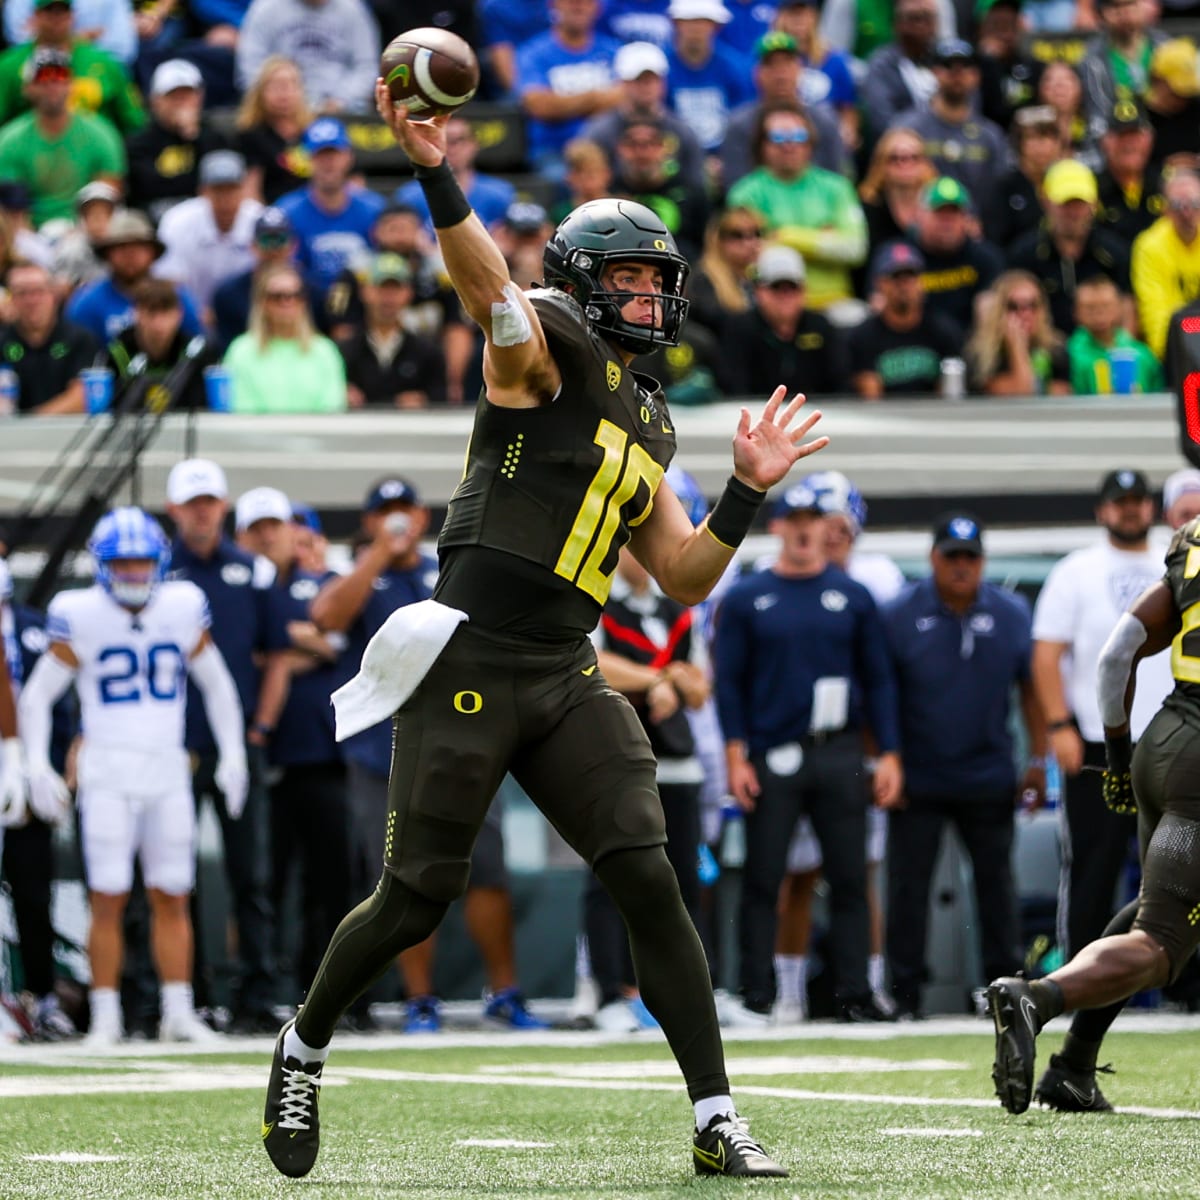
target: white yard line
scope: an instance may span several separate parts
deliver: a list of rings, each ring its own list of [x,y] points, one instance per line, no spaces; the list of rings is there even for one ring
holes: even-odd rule
[[[947,1138],[980,1137],[984,1135],[981,1130],[958,1128],[917,1128],[893,1127],[880,1130],[881,1135],[898,1137],[933,1138]]]

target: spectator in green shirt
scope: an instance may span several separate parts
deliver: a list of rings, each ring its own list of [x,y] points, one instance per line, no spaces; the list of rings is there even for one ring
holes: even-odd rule
[[[76,40],[70,0],[34,0],[31,41],[10,48],[0,55],[0,125],[10,121],[30,107],[23,85],[26,67],[35,50],[52,49],[68,55],[72,72],[70,107],[75,111],[98,114],[108,119],[122,135],[128,135],[145,125],[146,115],[139,95],[121,64],[109,54],[86,40]]]
[[[1135,355],[1133,391],[1137,393],[1159,392],[1165,389],[1162,367],[1148,346],[1128,333],[1121,324],[1122,313],[1121,296],[1114,282],[1103,275],[1079,282],[1076,291],[1076,314],[1077,326],[1068,341],[1072,389],[1078,395],[1111,394],[1114,390],[1112,350],[1130,351]]]
[[[37,228],[52,218],[74,219],[76,194],[88,183],[98,179],[120,186],[127,166],[122,140],[109,122],[97,115],[70,111],[68,101],[72,85],[71,58],[63,51],[41,47],[28,59],[25,71],[25,94],[33,109],[0,128],[0,179],[22,182],[31,190],[33,223]]]
[[[733,185],[726,200],[730,207],[747,207],[765,222],[769,238],[798,250],[807,266],[808,307],[819,312],[855,298],[850,269],[864,263],[867,249],[867,229],[862,207],[851,183],[840,175],[813,165],[814,127],[807,114],[795,103],[777,103],[764,108],[755,130],[755,153],[760,166]]]
[[[300,273],[291,265],[281,264],[263,268],[255,282],[248,332],[233,339],[224,359],[232,377],[233,411],[249,413],[308,413],[345,411],[347,401],[344,362],[335,344],[313,330]]]

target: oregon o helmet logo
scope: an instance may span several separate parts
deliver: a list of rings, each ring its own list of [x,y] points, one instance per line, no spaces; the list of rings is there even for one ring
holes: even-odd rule
[[[477,692],[468,690],[456,693],[453,700],[454,707],[458,712],[468,715],[472,715],[480,711],[483,705],[483,697]]]
[[[656,250],[666,250],[667,245],[664,239],[655,239],[653,245]]]

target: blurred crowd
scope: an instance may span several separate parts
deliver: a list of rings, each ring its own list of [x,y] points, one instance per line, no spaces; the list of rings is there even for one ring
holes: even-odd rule
[[[1200,9],[1168,0],[779,0],[452,0],[434,5],[355,0],[23,0],[5,5],[0,75],[0,371],[0,408],[23,413],[102,412],[133,377],[162,378],[193,347],[175,404],[250,412],[316,412],[471,403],[479,390],[481,342],[448,286],[419,186],[374,172],[371,156],[392,138],[371,112],[381,44],[416,23],[458,31],[478,50],[484,72],[479,98],[449,123],[448,160],[523,287],[540,280],[540,252],[556,221],[575,204],[603,195],[630,195],[656,210],[693,264],[682,348],[654,363],[676,405],[773,388],[858,396],[1149,392],[1173,382],[1172,318],[1200,298],[1200,62],[1186,31]],[[494,144],[498,120],[520,124],[525,158],[517,174],[489,175],[476,168],[482,126]]]
[[[1102,644],[1128,603],[1162,574],[1158,520],[1173,530],[1200,514],[1200,471],[1185,468],[1166,479],[1159,503],[1142,471],[1118,467],[1098,483],[1095,539],[1054,565],[1035,603],[987,579],[984,528],[970,511],[948,510],[933,526],[927,562],[905,576],[889,557],[858,548],[869,510],[860,489],[837,470],[813,473],[771,497],[766,553],[731,568],[712,598],[693,610],[669,600],[625,549],[593,641],[605,679],[633,704],[655,752],[671,862],[707,953],[723,1022],[750,1029],[826,1016],[852,1022],[922,1018],[932,982],[962,987],[949,1007],[968,1011],[971,991],[1000,971],[1037,971],[1095,938],[1136,882],[1133,818],[1106,809],[1095,767],[1104,757],[1094,673]],[[163,500],[173,539],[143,510],[123,507],[103,517],[89,543],[97,582],[56,595],[45,615],[17,602],[0,558],[0,839],[18,946],[0,1008],[29,1036],[57,1040],[84,1028],[95,1047],[140,1034],[184,1042],[275,1030],[280,1008],[296,1006],[341,915],[375,886],[388,829],[391,720],[338,743],[330,695],[355,675],[366,644],[395,610],[431,596],[439,567],[426,548],[431,513],[409,479],[385,476],[367,489],[349,559],[334,571],[318,514],[269,486],[232,496],[217,462],[189,458],[172,468]],[[514,795],[501,787],[473,853],[463,915],[488,981],[480,1019],[501,1028],[544,1029],[520,986],[503,811]],[[582,893],[571,1026],[629,1033],[655,1025],[639,996],[623,923],[604,891],[590,878]],[[975,898],[960,911],[976,967],[948,982],[935,968],[946,947],[926,942],[939,852],[948,825],[968,857]],[[70,842],[77,843],[89,892],[89,1007],[62,975],[64,930],[52,927],[53,884]],[[434,1033],[443,1023],[433,938],[399,956],[405,1030]],[[1135,739],[1173,685],[1168,655],[1141,664],[1132,721]],[[196,878],[198,815],[210,805],[220,827],[224,880]],[[708,503],[692,477],[673,464],[668,476],[693,521],[704,519]],[[343,1021],[351,1030],[377,1027],[369,990]],[[1044,862],[1041,874],[1013,869],[1028,857]],[[228,908],[230,929],[209,927]]]

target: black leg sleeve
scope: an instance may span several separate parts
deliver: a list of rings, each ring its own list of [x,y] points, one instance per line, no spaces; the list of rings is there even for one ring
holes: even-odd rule
[[[424,940],[441,922],[449,904],[423,897],[385,871],[374,893],[350,912],[336,928],[296,1022],[297,1033],[306,1044],[319,1049],[330,1042],[337,1021],[359,995],[389,968],[398,953]]]
[[[662,846],[615,851],[595,864],[595,874],[609,892],[626,923],[642,1000],[662,1027],[686,1081],[690,1099],[695,1100],[730,1093],[720,1034],[703,947],[682,901],[678,883]]]
[[[25,988],[40,997],[50,994],[54,985],[53,946],[54,934],[51,921],[51,888],[53,877],[52,827],[33,818],[24,826],[7,830],[4,838],[3,878],[9,885],[19,941]]]

